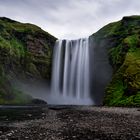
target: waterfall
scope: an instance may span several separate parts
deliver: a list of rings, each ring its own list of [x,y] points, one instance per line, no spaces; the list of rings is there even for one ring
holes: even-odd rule
[[[72,40],[57,40],[54,47],[53,58],[52,82],[51,85],[51,93],[50,97],[51,97],[48,102],[50,104],[59,104],[63,105],[64,104],[69,104],[73,105],[77,104],[78,105],[89,105],[94,104],[93,101],[90,96],[90,73],[89,54],[89,38],[82,38],[84,39]]]

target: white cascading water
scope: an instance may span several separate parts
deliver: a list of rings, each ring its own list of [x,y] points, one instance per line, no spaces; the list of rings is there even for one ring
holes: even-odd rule
[[[84,39],[72,40],[57,40],[54,49],[53,64],[52,79],[51,88],[51,92],[48,103],[51,104],[56,104],[67,105],[65,104],[74,105],[89,105],[94,104],[93,101],[90,96],[90,80],[89,75],[90,77],[89,52],[89,38],[82,38]]]

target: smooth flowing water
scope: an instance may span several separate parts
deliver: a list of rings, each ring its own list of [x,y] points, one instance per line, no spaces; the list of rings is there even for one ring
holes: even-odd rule
[[[89,54],[89,38],[82,38],[84,39],[72,40],[57,40],[55,45],[54,47],[53,66],[52,76],[51,91],[50,97],[48,103],[51,104],[59,104],[64,105],[62,104],[81,105],[89,105],[94,104],[93,101],[90,96],[90,73]]]

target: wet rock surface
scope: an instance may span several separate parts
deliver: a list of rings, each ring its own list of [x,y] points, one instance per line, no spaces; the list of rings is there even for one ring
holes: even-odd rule
[[[38,140],[140,140],[140,112],[138,108],[118,108],[98,107],[84,106],[86,107],[78,106],[60,107],[52,107],[48,108],[46,107],[33,109],[28,112],[24,108],[20,109],[24,111],[24,116],[18,117],[20,113],[14,118],[6,117],[9,119],[1,119],[3,114],[0,109],[0,140]],[[36,110],[36,115],[35,113],[33,110]],[[16,110],[12,110],[13,112]],[[17,114],[17,109],[16,112]]]

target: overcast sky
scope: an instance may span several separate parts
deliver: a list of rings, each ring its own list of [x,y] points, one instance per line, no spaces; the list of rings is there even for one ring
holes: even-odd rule
[[[73,39],[82,37],[86,37],[97,31],[99,29],[110,22],[116,21],[121,19],[123,16],[134,15],[140,15],[140,0],[0,0],[0,16],[3,16],[11,18],[20,21],[20,22],[31,23],[35,24],[39,26],[46,31],[47,31],[58,38],[64,38]]]

